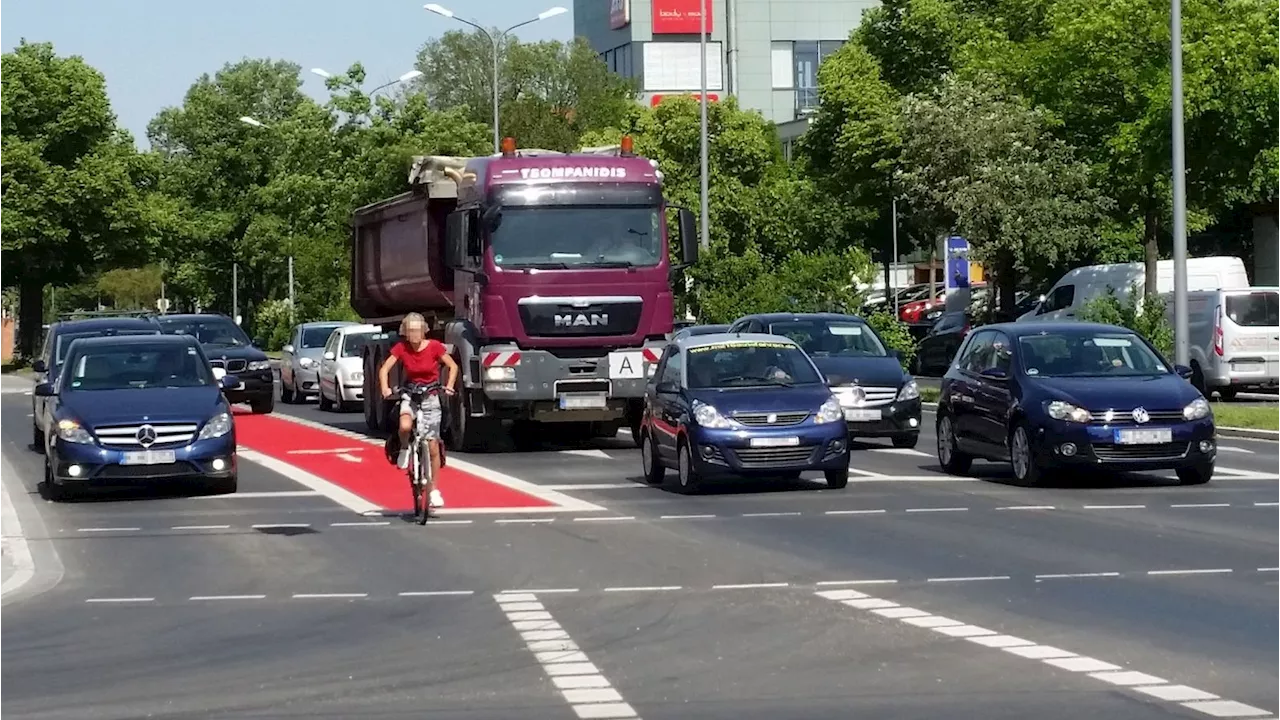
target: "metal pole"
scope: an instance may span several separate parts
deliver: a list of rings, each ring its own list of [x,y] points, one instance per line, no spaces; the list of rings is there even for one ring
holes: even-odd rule
[[[709,249],[709,180],[707,72],[707,0],[700,0],[700,164],[701,237],[699,242],[704,250]]]
[[[493,89],[493,150],[494,154],[500,153],[500,139],[499,122],[500,118],[499,91],[499,57],[501,36],[494,37],[490,36],[493,47],[493,73],[492,77]]]
[[[1171,70],[1172,120],[1172,171],[1173,209],[1175,351],[1175,363],[1189,366],[1189,328],[1188,321],[1186,211],[1182,73],[1181,0],[1172,0],[1171,22],[1172,50]]]
[[[290,319],[291,323],[296,322],[295,303],[294,280],[294,259],[292,255],[288,257],[288,274],[289,292],[290,314]]]
[[[233,321],[238,325],[239,312],[238,299],[238,263],[233,263]]]
[[[899,308],[898,294],[896,291],[896,263],[899,256],[898,251],[898,217],[896,207],[896,196],[892,200],[892,243],[893,245],[891,263],[891,281],[890,290],[893,294],[894,314],[895,318],[899,316]]]

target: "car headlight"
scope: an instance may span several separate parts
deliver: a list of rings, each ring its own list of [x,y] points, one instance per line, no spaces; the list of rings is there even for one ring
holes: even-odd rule
[[[247,368],[250,371],[258,371],[270,369],[270,360],[262,360],[260,361],[252,361],[248,363]]]
[[[511,381],[515,379],[515,367],[489,367],[485,369],[485,381]]]
[[[233,427],[233,422],[229,413],[222,412],[215,415],[206,422],[199,434],[198,439],[203,440],[217,438],[227,434]]]
[[[838,398],[832,395],[821,405],[814,419],[815,423],[820,424],[843,421],[844,417],[842,408]]]
[[[733,423],[722,415],[716,408],[712,406],[699,401],[694,403],[693,412],[694,419],[699,425],[709,428],[728,428],[733,427]]]
[[[909,381],[904,385],[900,389],[896,397],[896,401],[904,401],[919,398],[920,396],[917,382],[914,379]]]
[[[85,444],[92,444],[94,440],[91,434],[80,425],[76,420],[70,419],[62,419],[57,424],[57,434],[60,439],[70,443]]]
[[[1079,423],[1087,423],[1091,418],[1089,411],[1066,402],[1062,401],[1052,401],[1047,404],[1046,408],[1048,413],[1053,419],[1062,420]]]
[[[348,382],[352,384],[363,383],[364,376],[362,371],[352,371],[347,374],[347,378]]]
[[[316,365],[315,361],[311,358],[307,357],[302,357],[304,358],[300,358],[298,363],[301,368],[306,369],[311,368]]]
[[[1187,420],[1197,420],[1211,415],[1211,407],[1208,401],[1202,397],[1198,397],[1192,402],[1183,408],[1183,417]]]

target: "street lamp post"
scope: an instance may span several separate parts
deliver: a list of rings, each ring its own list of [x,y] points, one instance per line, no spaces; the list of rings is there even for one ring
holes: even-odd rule
[[[493,107],[493,151],[496,155],[500,150],[500,133],[499,124],[500,116],[499,63],[500,42],[510,33],[520,27],[566,13],[567,9],[560,6],[552,7],[533,18],[513,25],[495,35],[477,23],[456,16],[454,12],[438,4],[431,3],[424,5],[424,9],[435,14],[458,21],[474,28],[487,38],[491,43],[493,55],[492,82],[493,95],[492,99]]]
[[[1171,15],[1171,34],[1172,38],[1171,61],[1172,141],[1173,237],[1174,261],[1174,299],[1175,363],[1189,366],[1189,331],[1187,285],[1187,260],[1185,170],[1182,75],[1181,0],[1172,0]],[[1154,278],[1147,278],[1148,283],[1155,282]]]
[[[420,71],[415,69],[407,72],[395,79],[377,86],[370,91],[367,95],[371,96],[382,90],[417,78],[424,74]],[[322,68],[311,68],[309,72],[327,80],[333,78],[333,74]]]
[[[700,184],[701,235],[700,243],[703,250],[709,249],[709,159],[707,77],[707,0],[699,0],[700,28]]]

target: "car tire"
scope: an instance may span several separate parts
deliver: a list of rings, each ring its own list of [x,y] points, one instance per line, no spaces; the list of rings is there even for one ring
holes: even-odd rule
[[[254,414],[268,414],[273,412],[275,403],[274,393],[262,398],[250,401],[250,405],[251,409]]]
[[[321,386],[318,396],[318,409],[326,412],[331,411],[333,406],[327,397],[322,387]]]
[[[894,436],[892,442],[894,448],[905,449],[916,448],[919,438],[919,432],[906,435]]]
[[[45,433],[40,430],[38,426],[33,419],[32,427],[33,439],[33,449],[39,454],[44,454],[46,450],[46,438]]]
[[[44,495],[50,502],[61,502],[65,501],[69,498],[69,494],[66,488],[54,482],[52,469],[50,461],[46,454],[46,460],[44,464]]]
[[[292,389],[289,386],[282,378],[281,381],[281,387],[280,398],[283,403],[288,404],[295,404],[298,399],[297,393]]]
[[[1229,386],[1218,388],[1217,391],[1222,401],[1233,401],[1237,396],[1238,390]]]
[[[953,475],[967,475],[971,467],[973,457],[958,450],[954,430],[953,420],[947,415],[939,415],[936,428],[937,440],[937,453],[940,465],[946,473]]]
[[[653,486],[663,482],[665,475],[665,469],[657,452],[656,444],[654,443],[650,434],[646,433],[641,437],[641,445],[642,467],[646,482]]]
[[[843,489],[847,487],[849,480],[849,471],[848,467],[824,471],[824,475],[828,488],[833,489]]]
[[[215,494],[233,494],[237,492],[238,484],[238,475],[233,475],[226,478],[219,478],[208,481],[208,486],[211,492]]]
[[[678,466],[674,478],[668,479],[666,485],[676,492],[687,495],[695,494],[700,490],[701,478],[693,462],[689,444],[682,439],[677,446]]]
[[[1042,484],[1046,478],[1046,474],[1037,464],[1030,446],[1030,433],[1025,423],[1019,422],[1014,427],[1010,434],[1009,444],[1011,464],[1013,468],[1015,478],[1023,485],[1033,487]]]
[[[1176,473],[1181,485],[1201,485],[1209,482],[1214,472],[1214,464],[1209,463],[1178,469]]]

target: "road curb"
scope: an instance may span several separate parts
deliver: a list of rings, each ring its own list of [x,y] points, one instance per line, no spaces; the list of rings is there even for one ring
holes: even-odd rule
[[[0,454],[0,492],[3,496],[2,519],[5,543],[13,554],[16,567],[14,574],[3,582],[0,592],[4,606],[21,599],[28,599],[54,588],[63,579],[64,567],[51,541],[47,539],[33,540],[27,538],[48,538],[48,534],[35,502],[6,454]],[[17,478],[15,492],[9,493],[10,478]]]
[[[1261,440],[1280,441],[1280,431],[1269,430],[1250,428],[1228,427],[1218,426],[1216,430],[1217,437],[1228,438],[1261,439]]]

